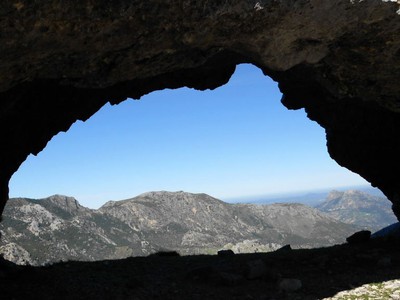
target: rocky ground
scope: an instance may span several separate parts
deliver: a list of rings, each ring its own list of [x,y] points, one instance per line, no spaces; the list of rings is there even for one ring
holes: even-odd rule
[[[172,299],[323,299],[331,297],[335,299],[398,299],[400,271],[400,241],[396,239],[385,240],[374,239],[367,243],[353,245],[345,244],[326,248],[303,250],[279,250],[271,253],[243,254],[229,254],[214,256],[177,256],[172,253],[167,253],[145,257],[134,257],[122,260],[91,262],[65,262],[43,267],[18,266],[4,261],[0,264],[0,283],[1,299]]]

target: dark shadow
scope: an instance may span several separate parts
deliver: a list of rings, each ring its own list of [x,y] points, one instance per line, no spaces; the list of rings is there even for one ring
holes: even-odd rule
[[[280,251],[271,253],[245,254],[226,256],[160,256],[138,257],[112,261],[86,262],[67,262],[44,267],[24,267],[4,263],[0,265],[2,278],[0,282],[1,298],[6,299],[226,299],[321,299],[334,296],[340,291],[347,290],[369,283],[375,283],[400,278],[400,243],[398,239],[385,240],[375,239],[365,244],[359,245],[344,244],[327,248],[300,250]],[[295,292],[289,293],[279,290],[279,284],[285,277],[301,280],[302,288]]]

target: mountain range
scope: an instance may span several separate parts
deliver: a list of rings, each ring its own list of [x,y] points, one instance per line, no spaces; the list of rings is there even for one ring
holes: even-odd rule
[[[370,194],[362,191],[356,190],[341,191],[333,190],[326,197],[325,201],[315,206],[319,210],[326,213],[331,217],[342,222],[355,225],[373,232],[397,222],[397,218],[393,213],[391,206],[391,202],[386,198],[382,196]]]
[[[148,255],[160,251],[176,251],[183,255],[192,254],[214,254],[221,249],[232,249],[235,253],[273,251],[287,244],[295,248],[306,248],[327,246],[344,242],[346,237],[358,230],[358,227],[334,219],[316,209],[301,204],[289,203],[265,205],[243,204],[229,204],[205,194],[195,194],[183,192],[168,192],[162,191],[145,193],[131,199],[119,201],[109,201],[97,210],[87,208],[79,204],[77,200],[71,197],[56,195],[43,199],[14,198],[9,200],[3,214],[3,221],[0,225],[1,238],[0,251],[6,259],[22,264],[40,265],[67,260],[83,260],[88,261]]]

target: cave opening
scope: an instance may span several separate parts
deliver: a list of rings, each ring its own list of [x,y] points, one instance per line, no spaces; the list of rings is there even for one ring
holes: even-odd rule
[[[276,84],[253,65],[241,64],[227,84],[214,90],[198,91],[186,88],[157,91],[144,96],[138,101],[129,100],[114,106],[108,104],[86,122],[77,121],[67,133],[59,133],[37,157],[30,155],[10,181],[10,198],[17,197],[43,198],[53,194],[73,196],[88,207],[97,208],[110,199],[116,200],[127,199],[144,192],[159,190],[182,190],[199,193],[203,192],[227,201],[238,201],[259,197],[340,187],[347,187],[368,184],[362,177],[337,165],[327,154],[324,129],[314,122],[310,122],[303,110],[288,111],[280,102],[281,94]]]
[[[346,189],[367,184],[361,177],[339,166],[327,155],[324,129],[314,122],[310,122],[303,109],[289,111],[280,102],[281,95],[276,83],[251,64],[237,65],[237,70],[227,84],[214,90],[201,91],[185,88],[153,92],[136,101],[130,99],[114,106],[108,104],[86,122],[76,122],[68,132],[58,134],[37,157],[31,156],[14,175],[10,183],[10,198],[24,197],[43,200],[11,200],[7,203],[13,209],[6,209],[3,225],[3,253],[18,253],[25,258],[30,251],[36,259],[35,264],[46,259],[64,259],[57,247],[64,243],[69,250],[69,243],[76,245],[75,253],[68,251],[68,259],[98,259],[148,255],[164,248],[178,250],[183,254],[216,253],[221,247],[230,248],[237,252],[269,252],[289,243],[296,248],[324,246],[343,242],[346,236],[359,228],[323,217],[313,206],[322,201],[332,188]],[[49,250],[46,254],[38,248],[26,250],[18,247],[18,240],[9,239],[14,227],[34,239],[40,240]],[[270,204],[274,202],[287,202],[283,204],[261,206],[259,210],[255,204]],[[249,237],[243,238],[242,232],[252,228]],[[168,197],[172,199],[169,207],[162,203]],[[8,213],[13,210],[17,212],[15,218]],[[93,255],[86,249],[97,249]],[[306,206],[291,202],[303,202]],[[56,232],[57,238],[51,237]]]

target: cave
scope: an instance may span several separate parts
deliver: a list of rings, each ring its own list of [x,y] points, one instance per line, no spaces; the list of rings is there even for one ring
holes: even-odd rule
[[[167,88],[191,87],[199,90],[214,89],[227,83],[239,63],[252,63],[277,82],[283,95],[281,103],[289,109],[305,108],[308,118],[325,128],[329,155],[340,165],[360,175],[383,192],[392,203],[394,213],[400,218],[400,186],[398,179],[400,144],[397,133],[400,128],[399,78],[400,74],[400,10],[398,1],[373,1],[269,0],[161,1],[157,0],[139,1],[126,0],[112,1],[6,1],[0,3],[0,136],[2,148],[0,155],[0,213],[9,198],[9,179],[30,154],[38,154],[57,133],[68,130],[75,121],[88,119],[106,103],[117,104],[128,98],[137,99],[150,92]],[[4,275],[2,262],[0,270],[2,286],[13,286],[10,296],[16,291],[24,293],[17,282],[34,282],[35,277],[54,286],[65,281],[66,273],[79,280],[83,268],[97,279],[88,291],[84,282],[79,289],[66,285],[58,290],[59,296],[81,296],[81,292],[92,293],[92,298],[101,291],[106,298],[114,295],[111,285],[124,287],[115,289],[119,293],[128,293],[142,284],[133,271],[122,282],[118,276],[128,263],[133,270],[137,265],[128,260],[113,264],[112,277],[104,262],[90,265],[70,263],[57,265],[42,272],[30,268]],[[306,263],[301,265],[306,252],[296,252],[287,264],[296,272],[301,267],[315,271],[314,264],[322,265],[321,270],[304,283],[311,288],[319,279],[321,287],[333,278],[338,283],[352,268],[365,277],[358,282],[387,279],[387,274],[375,278],[376,266],[366,248],[345,246],[333,249],[333,260],[324,261],[323,249],[309,252]],[[388,244],[371,246],[378,258],[388,246],[394,259],[393,266],[399,265],[399,243],[390,240]],[[395,267],[389,268],[390,279],[399,277]],[[252,281],[250,289],[263,289],[262,285]],[[278,262],[281,254],[277,253],[271,259],[271,264]],[[333,275],[326,275],[324,264],[328,265]],[[348,282],[342,282],[339,287],[343,290]],[[153,258],[147,261],[161,261],[162,258]],[[154,270],[144,265],[143,270]],[[118,294],[122,300],[127,295]],[[211,260],[218,263],[218,257]]]
[[[316,0],[304,1],[186,1],[172,2],[124,0],[112,3],[87,1],[64,4],[57,2],[38,3],[5,1],[0,5],[1,22],[0,131],[2,142],[0,184],[1,212],[8,198],[8,181],[29,154],[38,154],[54,135],[69,128],[76,120],[86,120],[106,103],[117,104],[128,98],[136,99],[154,90],[186,86],[200,90],[213,89],[226,83],[239,63],[252,63],[277,82],[283,95],[282,102],[288,109],[304,108],[309,118],[317,122],[325,129],[329,154],[339,164],[360,175],[383,192],[393,204],[393,212],[400,217],[400,189],[396,172],[400,165],[398,157],[400,146],[396,133],[400,126],[398,93],[400,88],[397,79],[400,74],[399,5],[394,1],[332,1],[328,3]]]

